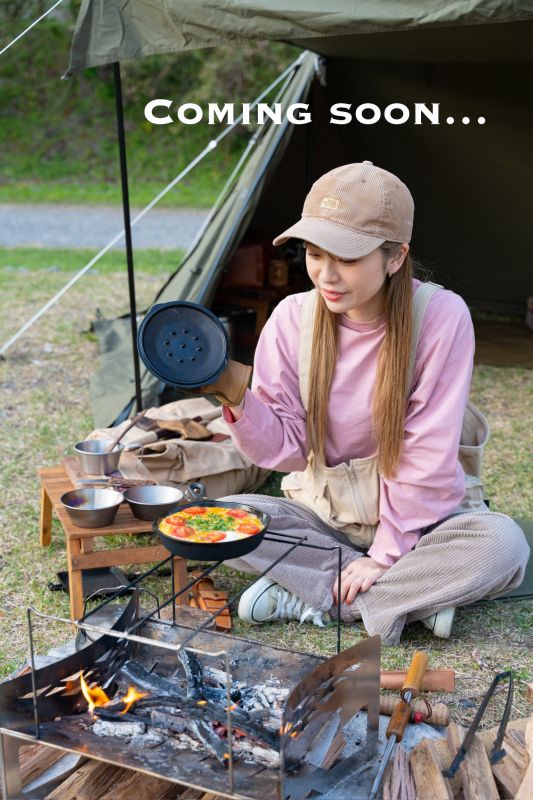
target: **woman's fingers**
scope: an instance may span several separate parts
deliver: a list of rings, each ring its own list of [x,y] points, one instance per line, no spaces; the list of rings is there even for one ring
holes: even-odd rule
[[[364,581],[364,576],[355,576],[352,580],[347,592],[345,601],[348,605],[352,604],[358,592],[362,590],[362,585]]]
[[[380,572],[376,571],[369,573],[364,572],[360,574],[351,571],[341,574],[341,584],[340,603],[351,604],[358,593],[368,591],[380,576]],[[333,588],[333,595],[335,603],[339,603],[337,581],[335,581]]]
[[[351,584],[351,577],[352,576],[348,575],[341,579],[341,586],[340,601],[337,601],[342,604],[346,601],[346,597]]]
[[[332,589],[333,596],[335,604],[341,603],[351,604],[358,593],[368,591],[371,587],[385,572],[385,568],[375,565],[370,558],[362,558],[352,561],[341,573],[341,583],[340,600],[338,596],[338,580],[335,580]]]
[[[346,567],[341,573],[341,597],[342,595],[342,588],[343,586],[349,578],[351,574],[349,567]],[[332,590],[333,595],[335,602],[338,602],[338,579],[336,578],[333,585]]]
[[[363,581],[360,590],[362,592],[367,592],[380,576],[379,572],[374,574],[366,576]]]

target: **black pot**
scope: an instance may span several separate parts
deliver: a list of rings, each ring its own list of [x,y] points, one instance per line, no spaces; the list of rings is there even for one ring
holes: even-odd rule
[[[153,529],[158,535],[162,543],[171,554],[191,560],[204,561],[220,561],[238,558],[254,550],[262,541],[270,523],[269,515],[245,504],[215,500],[199,500],[182,504],[168,511],[154,522]],[[170,536],[160,530],[159,525],[163,520],[174,513],[180,512],[188,507],[197,505],[206,506],[215,506],[245,511],[258,517],[263,527],[258,533],[234,541],[215,543],[206,543],[190,542]]]

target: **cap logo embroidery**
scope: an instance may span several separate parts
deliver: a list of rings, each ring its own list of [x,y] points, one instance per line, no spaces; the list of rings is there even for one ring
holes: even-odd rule
[[[325,196],[320,204],[320,208],[337,209],[340,203],[338,199],[333,197]]]

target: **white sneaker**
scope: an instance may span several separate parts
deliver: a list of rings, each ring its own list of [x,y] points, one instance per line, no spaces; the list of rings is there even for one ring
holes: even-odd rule
[[[422,624],[432,632],[437,638],[449,638],[450,636],[456,610],[456,607],[449,607],[439,611],[436,613],[421,620]]]
[[[252,624],[275,621],[284,619],[288,620],[295,619],[301,622],[312,621],[316,626],[323,627],[330,620],[327,612],[316,609],[291,592],[284,589],[270,578],[262,577],[246,590],[241,597],[238,608],[238,614],[241,619]]]

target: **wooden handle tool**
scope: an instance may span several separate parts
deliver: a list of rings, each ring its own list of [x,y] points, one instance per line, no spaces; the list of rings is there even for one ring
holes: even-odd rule
[[[112,452],[115,447],[129,430],[136,425],[139,420],[146,414],[147,409],[140,412],[131,419],[129,423],[122,431],[119,435],[115,437],[112,441],[106,448],[104,452]]]
[[[375,800],[380,787],[385,769],[393,751],[394,745],[402,739],[411,714],[410,702],[414,699],[421,689],[424,675],[427,669],[429,659],[428,654],[422,651],[415,651],[409,669],[404,681],[401,692],[402,699],[395,706],[386,733],[387,743],[378,772],[371,789],[369,800]]]

